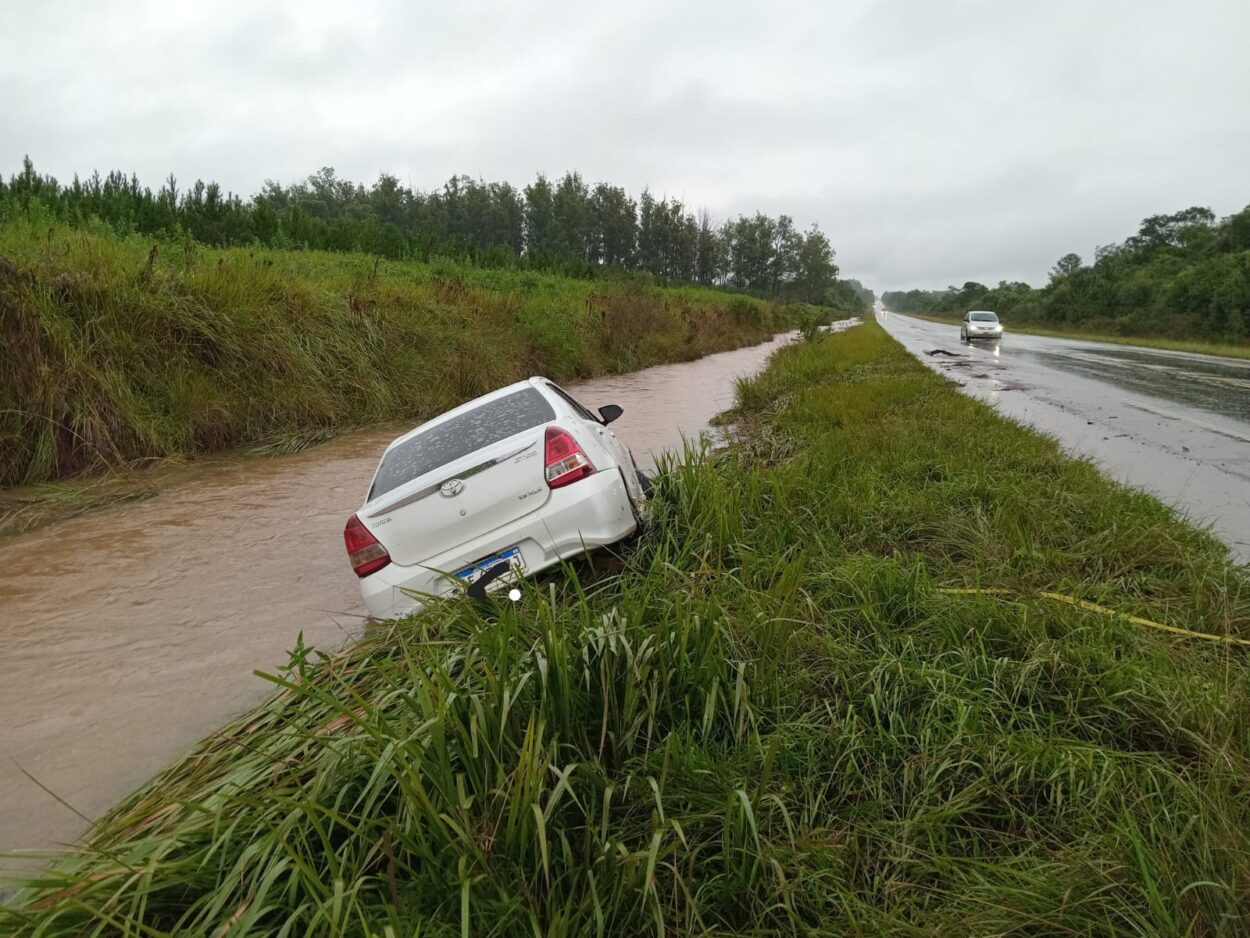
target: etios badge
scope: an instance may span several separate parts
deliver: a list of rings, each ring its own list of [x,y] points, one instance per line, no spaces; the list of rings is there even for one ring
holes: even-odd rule
[[[451,479],[442,483],[440,487],[440,492],[443,497],[451,498],[457,496],[463,489],[463,482],[459,479]]]

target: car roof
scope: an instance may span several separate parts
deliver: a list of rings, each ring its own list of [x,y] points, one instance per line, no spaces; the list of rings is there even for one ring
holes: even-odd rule
[[[969,310],[968,312],[969,314],[978,313],[988,313],[992,315],[996,315],[995,311],[987,310]]]
[[[550,380],[540,376],[533,376],[480,396],[442,413],[420,424],[393,440],[386,448],[384,453],[405,442],[421,432],[490,401],[504,397],[528,387],[536,388],[545,394],[542,386]]]

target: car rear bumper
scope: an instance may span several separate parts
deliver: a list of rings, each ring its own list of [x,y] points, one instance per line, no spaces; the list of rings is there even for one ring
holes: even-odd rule
[[[536,573],[589,549],[616,543],[634,533],[637,523],[621,473],[611,468],[552,492],[542,508],[418,565],[391,564],[360,580],[362,596],[371,617],[379,619],[392,618],[417,611],[434,598],[448,595],[461,588],[462,582],[453,577],[454,572],[481,558],[492,556],[514,546],[519,547],[528,574]]]

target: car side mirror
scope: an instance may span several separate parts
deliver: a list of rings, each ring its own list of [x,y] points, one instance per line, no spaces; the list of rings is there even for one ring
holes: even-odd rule
[[[623,413],[623,408],[615,404],[609,404],[599,408],[599,412],[603,424],[607,425],[618,419]]]

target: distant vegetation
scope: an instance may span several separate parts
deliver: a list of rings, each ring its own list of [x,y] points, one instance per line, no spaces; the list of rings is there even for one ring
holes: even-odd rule
[[[1218,222],[1209,208],[1194,207],[1169,215],[1154,215],[1143,221],[1138,232],[1121,243],[1098,248],[1093,265],[1086,265],[1078,254],[1066,254],[1052,267],[1049,284],[1037,290],[1024,283],[1001,282],[995,289],[973,281],[942,291],[917,290],[886,292],[882,300],[889,310],[958,317],[971,308],[991,309],[1014,322],[1125,336],[1151,336],[1243,344],[1250,333],[1250,206]]]
[[[370,187],[339,178],[333,168],[324,168],[301,183],[286,186],[270,180],[248,200],[201,180],[183,189],[172,174],[156,192],[118,171],[63,183],[38,173],[28,157],[21,172],[0,183],[0,220],[41,210],[70,225],[98,220],[122,236],[135,233],[168,240],[186,239],[216,247],[249,246],[367,252],[388,259],[450,258],[480,266],[544,271],[582,278],[622,271],[645,271],[662,284],[700,284],[772,298],[844,308],[873,303],[873,295],[855,281],[839,281],[832,245],[816,225],[800,232],[787,214],[774,218],[758,213],[715,225],[707,212],[692,213],[679,199],[656,198],[645,188],[636,201],[623,188],[605,183],[590,185],[574,171],[553,182],[542,175],[521,190],[506,182],[486,182],[462,175],[451,178],[440,190],[424,192],[403,186],[395,176],[383,174]]]
[[[370,188],[339,179],[331,168],[289,187],[270,182],[248,201],[201,182],[181,191],[172,176],[156,193],[119,172],[64,184],[36,172],[30,159],[0,189],[0,486],[42,482],[153,458],[188,456],[241,446],[295,448],[363,423],[423,417],[532,372],[565,378],[638,368],[759,342],[781,328],[812,328],[836,314],[869,309],[874,296],[857,283],[838,280],[833,248],[816,226],[799,233],[787,215],[741,217],[719,226],[645,190],[636,202],[617,186],[586,184],[573,172],[553,184],[542,176],[523,189],[456,176],[437,192],[412,191],[385,174]]]

